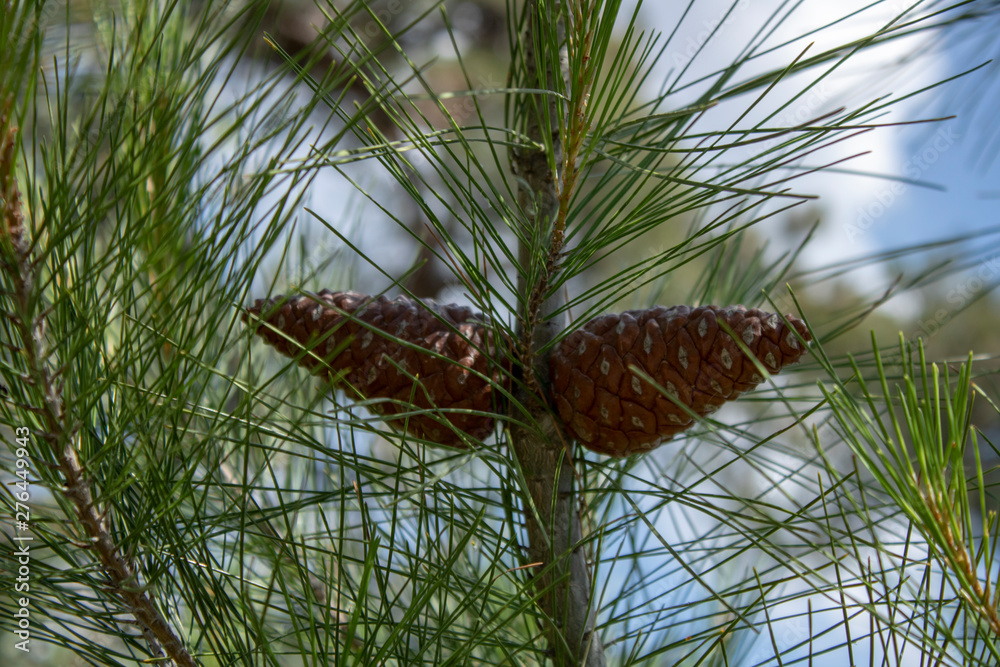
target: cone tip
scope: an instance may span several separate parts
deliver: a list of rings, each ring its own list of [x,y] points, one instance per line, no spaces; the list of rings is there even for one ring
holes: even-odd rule
[[[280,296],[275,299],[258,299],[254,300],[253,304],[244,308],[241,314],[241,320],[245,323],[249,323],[251,314],[256,319],[260,319],[263,310],[269,305],[282,298]]]

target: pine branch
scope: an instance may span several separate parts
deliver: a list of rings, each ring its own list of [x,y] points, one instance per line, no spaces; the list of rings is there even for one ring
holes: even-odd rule
[[[535,424],[535,428],[516,425],[511,428],[511,445],[525,480],[530,498],[525,500],[525,519],[529,543],[529,562],[541,564],[535,582],[547,625],[545,632],[555,665],[605,665],[604,647],[596,633],[591,600],[591,574],[582,543],[581,518],[575,500],[571,441],[565,436],[542,397],[549,382],[548,355],[540,352],[563,327],[562,298],[558,293],[548,294],[550,279],[556,269],[562,234],[554,226],[562,221],[557,166],[563,164],[560,109],[556,92],[564,89],[568,73],[563,20],[555,3],[527,3],[528,21],[523,43],[524,81],[532,88],[554,91],[549,96],[525,95],[516,101],[524,118],[524,133],[534,144],[511,148],[511,170],[519,181],[518,202],[528,221],[519,246],[521,314],[520,353],[526,383],[515,395],[530,418],[513,422]],[[558,63],[543,49],[553,43],[553,36],[560,47]],[[563,168],[574,172],[574,164]]]
[[[852,368],[860,389],[860,397],[853,396],[841,381],[831,389],[823,388],[839,430],[856,458],[920,534],[924,535],[931,557],[938,561],[947,584],[966,606],[976,632],[989,641],[989,651],[995,659],[997,652],[992,640],[1000,634],[1000,614],[988,577],[984,587],[980,572],[993,572],[990,529],[985,524],[981,536],[972,531],[974,510],[969,499],[980,495],[982,517],[990,514],[985,502],[986,487],[971,418],[974,393],[972,375],[973,355],[957,367],[957,377],[953,382],[949,365],[928,364],[921,340],[915,347],[900,336],[899,354],[883,356],[872,334],[872,353],[879,390],[871,391],[861,368],[852,358]],[[891,384],[887,367],[900,364],[901,382]],[[974,449],[975,467],[971,476],[966,471],[966,448]]]
[[[73,505],[77,519],[86,537],[82,542],[95,551],[110,585],[106,587],[137,621],[150,647],[150,655],[160,658],[167,656],[177,665],[192,667],[197,665],[182,641],[167,622],[140,585],[136,573],[119,551],[105,523],[105,512],[96,505],[91,490],[91,484],[78,457],[76,447],[78,429],[66,413],[62,395],[62,383],[46,361],[54,354],[46,348],[46,312],[32,315],[37,299],[34,293],[39,281],[40,264],[34,261],[25,231],[19,191],[14,176],[14,149],[18,131],[12,127],[6,133],[0,152],[0,194],[2,226],[0,230],[0,268],[13,285],[12,296],[18,312],[6,314],[19,336],[28,374],[28,383],[42,400],[42,407],[37,411],[45,425],[39,440],[47,444],[61,476],[62,493]],[[0,114],[0,129],[7,125],[7,119]]]

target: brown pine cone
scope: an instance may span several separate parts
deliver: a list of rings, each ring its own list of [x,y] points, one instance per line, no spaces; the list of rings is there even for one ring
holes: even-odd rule
[[[571,435],[591,450],[611,456],[624,456],[653,449],[694,424],[692,415],[630,369],[637,368],[696,415],[705,416],[763,381],[756,365],[749,360],[734,339],[718,324],[722,320],[770,374],[798,360],[805,351],[795,334],[808,341],[812,339],[803,322],[790,315],[786,316],[794,331],[776,314],[739,306],[724,308],[705,306],[692,309],[684,305],[667,308],[663,306],[600,316],[590,321],[561,341],[551,356],[552,394],[558,414]]]
[[[415,415],[387,420],[390,425],[401,430],[405,424],[408,434],[443,445],[465,448],[458,430],[477,440],[485,439],[494,429],[493,417],[465,412],[496,413],[493,385],[482,376],[489,377],[497,384],[505,383],[509,376],[491,358],[507,364],[496,354],[482,315],[459,305],[434,305],[430,308],[403,296],[391,300],[384,296],[373,298],[352,292],[321,291],[317,294],[318,301],[306,296],[255,301],[242,317],[265,318],[267,325],[260,325],[255,332],[286,356],[299,357],[299,364],[319,375],[327,374],[336,385],[348,387],[363,399],[392,399],[369,406],[384,415],[396,415],[415,409],[439,409],[440,413]]]

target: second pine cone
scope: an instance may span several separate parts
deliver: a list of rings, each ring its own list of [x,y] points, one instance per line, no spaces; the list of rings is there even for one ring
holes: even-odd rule
[[[660,307],[599,316],[568,335],[553,352],[551,359],[553,401],[569,433],[591,450],[611,456],[625,456],[654,448],[693,425],[692,413],[703,417],[764,381],[758,369],[720,324],[724,322],[769,373],[777,373],[786,365],[797,362],[805,350],[799,339],[812,340],[803,322],[792,316],[785,316],[792,328],[777,314],[736,306],[727,308],[675,306],[670,308]],[[658,386],[691,411],[685,410],[629,368],[635,368],[654,380]]]

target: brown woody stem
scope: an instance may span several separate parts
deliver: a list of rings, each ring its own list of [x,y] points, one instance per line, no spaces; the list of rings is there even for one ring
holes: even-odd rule
[[[17,131],[13,128],[4,132],[5,118],[0,114],[0,257],[0,269],[13,286],[10,291],[17,311],[7,315],[18,332],[27,369],[27,383],[40,398],[41,405],[33,410],[43,420],[45,431],[35,435],[50,448],[62,481],[62,493],[73,505],[78,524],[86,538],[85,544],[94,551],[110,584],[107,588],[136,620],[150,647],[151,654],[158,658],[166,656],[181,667],[196,667],[196,663],[182,642],[144,591],[133,569],[123,557],[108,530],[102,510],[96,505],[91,492],[91,485],[77,455],[78,427],[73,425],[65,413],[60,380],[50,367],[45,335],[46,313],[34,314],[36,300],[33,295],[39,265],[33,262],[20,208],[20,196],[14,178],[14,148]]]
[[[994,634],[1000,637],[1000,616],[992,594],[989,589],[989,578],[985,590],[980,581],[976,562],[970,556],[962,538],[951,530],[950,522],[957,512],[945,498],[943,493],[935,493],[933,488],[926,483],[918,490],[940,531],[943,558],[955,571],[960,573],[967,583],[968,589],[959,586],[959,594],[976,613],[983,617]],[[931,537],[930,542],[936,541]]]
[[[540,563],[535,577],[550,655],[555,665],[598,667],[605,665],[604,648],[595,630],[595,616],[591,599],[591,573],[582,542],[582,526],[575,490],[576,477],[572,459],[572,444],[554,418],[544,399],[549,381],[548,354],[539,353],[564,326],[564,317],[555,315],[563,304],[560,294],[548,294],[551,275],[556,269],[565,215],[560,215],[559,175],[551,165],[563,166],[560,108],[556,96],[522,95],[518,101],[524,111],[524,133],[535,143],[511,149],[511,169],[519,180],[518,203],[528,222],[519,251],[521,315],[520,356],[526,381],[513,402],[529,414],[514,415],[514,424],[535,424],[511,428],[512,447],[525,479],[528,497],[523,500],[530,563]],[[565,49],[558,63],[536,52],[536,44],[546,43],[540,32],[557,29],[560,44],[566,45],[559,3],[529,0],[526,9],[530,14],[523,42],[526,87],[557,91],[566,87],[557,87],[555,76],[568,77]],[[551,153],[537,147],[549,145]]]

